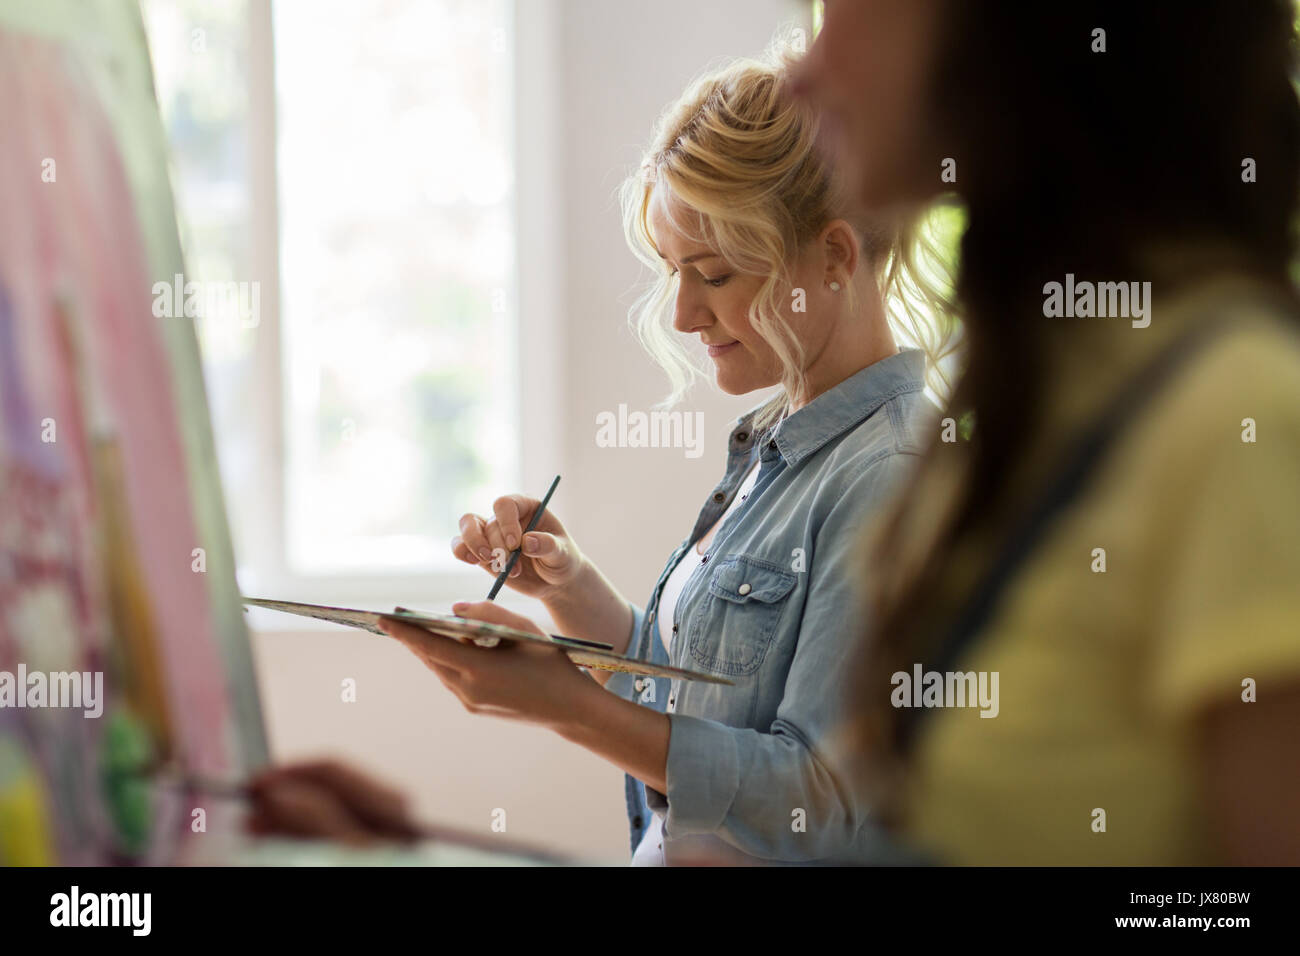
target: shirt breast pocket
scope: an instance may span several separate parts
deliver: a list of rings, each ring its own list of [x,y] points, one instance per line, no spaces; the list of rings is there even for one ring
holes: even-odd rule
[[[742,676],[754,673],[762,664],[797,580],[795,574],[773,563],[742,555],[732,555],[718,559],[709,576],[706,594],[693,613],[690,624],[689,654],[696,663],[716,673],[727,676]]]

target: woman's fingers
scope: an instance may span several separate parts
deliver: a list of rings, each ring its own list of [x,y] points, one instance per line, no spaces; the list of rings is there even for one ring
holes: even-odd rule
[[[492,560],[491,547],[485,531],[486,522],[476,514],[466,514],[461,517],[459,524],[460,535],[459,539],[466,554],[457,553],[455,539],[453,539],[453,553],[462,560],[472,563],[482,563]]]
[[[484,536],[485,544],[478,550],[471,550],[471,546],[458,534],[451,539],[450,546],[454,557],[466,563],[477,565],[495,575],[500,573],[508,561],[508,555],[501,546],[492,547],[490,538]],[[511,572],[511,577],[516,577],[521,570],[517,567]]]
[[[495,520],[489,522],[474,514],[465,514],[460,521],[461,534],[451,540],[452,554],[460,560],[481,566],[495,574],[500,573],[508,559],[508,553],[504,543],[504,538]]]
[[[501,561],[494,569],[499,574],[510,553],[520,548],[525,522],[530,521],[540,504],[539,500],[515,494],[500,497],[493,502],[494,520],[487,524],[487,534],[495,556]],[[511,577],[519,577],[523,569],[517,566],[511,571]]]
[[[469,619],[502,625],[516,629],[544,636],[545,632],[528,618],[505,609],[495,602],[481,601],[479,602],[460,602],[453,605],[452,610],[456,615]]]
[[[464,540],[462,536],[458,534],[451,539],[450,544],[451,550],[455,558],[461,561],[472,564],[479,564],[480,560],[477,555],[472,552],[469,546]]]
[[[493,504],[493,510],[505,549],[509,552],[518,548],[522,535],[522,522],[525,517],[530,519],[539,502],[516,495],[508,495],[496,499]]]
[[[504,568],[509,559],[510,549],[506,547],[505,539],[496,521],[491,521],[486,527],[486,534],[490,547],[490,556],[488,566],[488,570],[495,574],[499,574]]]
[[[473,653],[475,649],[464,646],[458,640],[431,633],[425,629],[381,617],[378,624],[383,631],[406,646],[432,669],[461,670],[468,662],[467,654]]]
[[[481,566],[494,575],[500,574],[509,560],[509,555],[517,549],[525,556],[535,559],[540,566],[534,569],[546,584],[554,584],[572,568],[575,551],[564,535],[563,529],[550,513],[545,514],[538,527],[550,527],[553,533],[539,531],[525,532],[526,525],[540,506],[539,500],[522,495],[513,494],[500,497],[493,502],[493,517],[489,520],[473,514],[465,514],[460,520],[460,534],[451,539],[452,554],[459,560]],[[517,562],[510,574],[511,579],[522,577],[526,568],[525,562]]]

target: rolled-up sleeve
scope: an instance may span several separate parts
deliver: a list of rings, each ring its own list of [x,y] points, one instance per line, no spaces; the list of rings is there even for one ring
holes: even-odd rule
[[[867,466],[840,497],[820,526],[808,571],[810,578],[795,650],[776,717],[766,731],[732,727],[719,722],[678,713],[670,714],[670,737],[666,773],[668,794],[646,787],[647,806],[665,814],[664,832],[669,839],[709,833],[753,857],[793,862],[852,856],[875,837],[865,798],[849,784],[848,775],[832,761],[832,735],[840,733],[849,711],[846,691],[865,625],[863,538],[868,522],[879,515],[917,459],[909,454],[891,454]]]
[[[635,696],[634,684],[636,679],[635,675],[617,671],[612,673],[605,685],[605,689],[625,699],[632,700]],[[629,606],[633,614],[633,619],[625,653],[627,657],[632,657],[637,649],[637,642],[645,620],[645,610],[630,602]]]

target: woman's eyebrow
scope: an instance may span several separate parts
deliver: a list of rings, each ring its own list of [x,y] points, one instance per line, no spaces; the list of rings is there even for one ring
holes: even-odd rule
[[[714,258],[720,257],[720,254],[715,252],[700,252],[687,257],[680,261],[682,265],[690,264],[703,259]],[[668,260],[661,251],[659,255],[661,259]]]

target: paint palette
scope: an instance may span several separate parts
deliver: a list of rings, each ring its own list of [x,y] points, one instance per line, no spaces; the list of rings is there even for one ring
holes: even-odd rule
[[[392,613],[244,597],[243,604],[327,621],[384,635],[378,623],[384,619],[394,620],[424,628],[432,633],[484,647],[493,647],[502,642],[531,643],[562,647],[574,664],[582,667],[683,680],[729,685],[734,682],[715,675],[648,662],[614,653],[612,645],[556,635],[541,635],[500,625],[453,616],[395,608]]]

